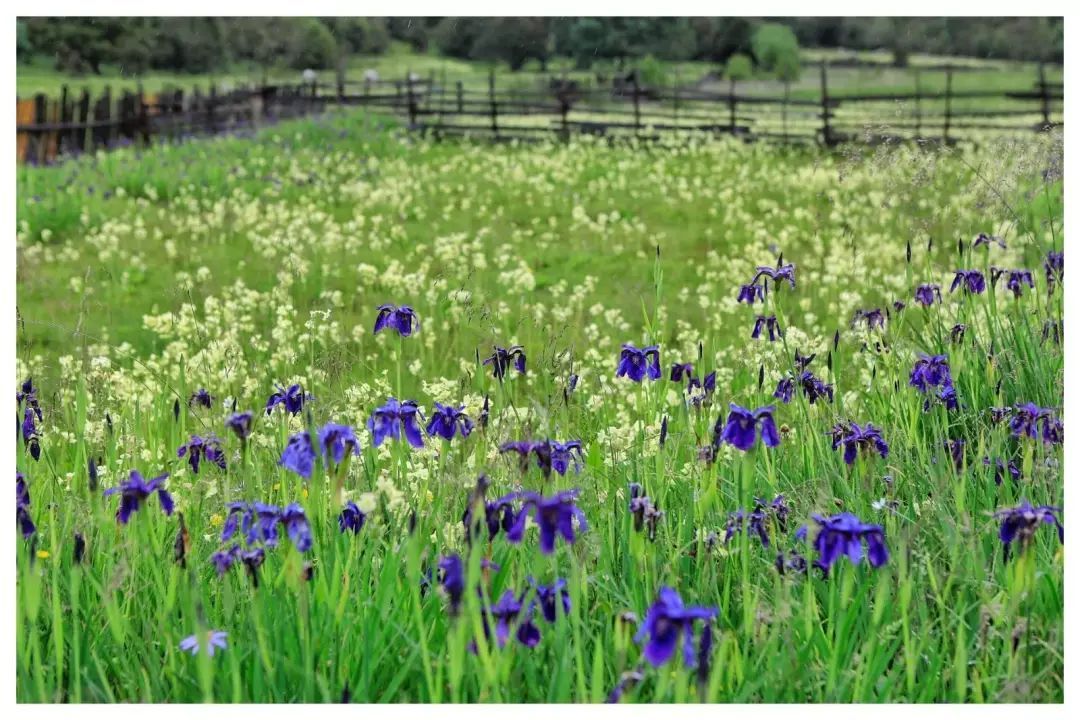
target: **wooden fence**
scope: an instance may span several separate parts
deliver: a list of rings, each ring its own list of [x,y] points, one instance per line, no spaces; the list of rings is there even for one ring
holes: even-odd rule
[[[827,65],[821,64],[818,98],[743,94],[735,82],[720,92],[682,86],[666,88],[644,86],[634,71],[604,88],[581,88],[574,83],[553,78],[546,89],[499,89],[493,72],[484,88],[414,76],[392,81],[351,81],[339,76],[336,83],[244,87],[223,92],[211,85],[208,92],[167,90],[155,95],[126,91],[114,98],[108,88],[94,99],[85,89],[77,97],[65,87],[57,100],[41,95],[16,103],[19,162],[48,163],[62,157],[127,145],[180,140],[196,136],[250,131],[279,120],[321,113],[329,106],[357,106],[405,118],[410,129],[438,137],[463,135],[501,140],[584,134],[654,138],[664,131],[693,131],[732,135],[746,139],[812,143],[830,146],[844,142],[900,140],[951,142],[997,134],[1038,131],[1063,124],[1063,84],[1048,82],[1042,70],[1030,90],[954,91],[952,69],[946,67],[944,91],[922,91],[917,73],[914,92],[891,94],[842,94],[829,89]]]

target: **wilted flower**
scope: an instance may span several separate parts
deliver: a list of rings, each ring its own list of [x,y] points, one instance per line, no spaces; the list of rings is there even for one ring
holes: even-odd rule
[[[925,307],[933,305],[936,297],[938,304],[942,302],[940,286],[936,284],[925,283],[918,286],[915,291],[914,296],[916,302]]]
[[[183,639],[179,645],[179,649],[189,653],[194,656],[198,654],[200,648],[205,648],[206,652],[213,658],[216,650],[222,650],[227,649],[227,632],[223,631],[208,630],[201,633],[201,639],[198,634],[189,636]]]
[[[760,315],[756,317],[751,335],[751,339],[758,339],[763,329],[767,330],[769,342],[773,342],[779,337],[783,337],[783,334],[775,315],[766,316]]]
[[[1011,476],[1014,481],[1018,481],[1022,475],[1021,469],[1015,462],[1002,458],[998,458],[993,460],[988,456],[983,458],[983,464],[986,466],[994,466],[994,477],[996,485],[1000,485],[1006,475]]]
[[[278,385],[278,391],[272,394],[268,399],[265,410],[267,415],[271,414],[274,407],[280,404],[284,407],[289,414],[294,415],[300,412],[304,405],[313,399],[311,395],[304,392],[299,384],[295,384],[286,389]]]
[[[173,499],[164,486],[168,472],[147,481],[137,470],[131,470],[127,481],[116,487],[107,489],[104,493],[106,497],[117,493],[121,493],[121,503],[116,515],[118,521],[122,524],[126,524],[129,520],[132,513],[140,509],[141,505],[151,493],[157,492],[162,509],[166,515],[171,515],[174,508]]]
[[[1063,335],[1063,320],[1057,320],[1050,318],[1045,321],[1042,330],[1042,342],[1045,343],[1049,338],[1053,338],[1055,344],[1060,345]]]
[[[950,288],[950,293],[962,286],[968,293],[977,294],[981,294],[985,289],[985,278],[982,272],[978,270],[957,270],[953,281]]]
[[[473,431],[474,425],[464,412],[464,406],[455,407],[435,402],[435,408],[426,430],[429,435],[433,436],[437,435],[442,437],[446,440],[451,440],[457,431],[464,439]]]
[[[952,343],[957,344],[963,341],[967,328],[967,324],[958,323],[953,326],[950,331],[950,339]]]
[[[632,670],[624,672],[621,676],[620,679],[609,695],[605,702],[607,704],[617,704],[626,691],[641,681],[644,677],[643,673],[638,670]]]
[[[693,377],[693,363],[673,363],[670,375],[670,380],[673,382],[681,382],[684,377],[688,380]]]
[[[182,458],[186,456],[193,473],[198,474],[201,459],[205,458],[205,460],[216,465],[221,469],[225,469],[226,463],[225,455],[219,440],[212,435],[205,438],[193,434],[187,443],[177,449],[177,457]]]
[[[21,473],[17,472],[17,521],[22,535],[24,539],[28,538],[35,532],[36,528],[29,513],[30,499],[28,488],[24,477]]]
[[[1038,528],[1043,524],[1054,524],[1058,529],[1059,541],[1063,543],[1063,526],[1058,516],[1062,509],[1046,505],[1034,507],[1024,499],[1019,506],[995,511],[995,517],[1001,521],[999,536],[1004,546],[1006,559],[1008,558],[1010,547],[1013,542],[1019,542],[1022,551],[1026,549]]]
[[[647,527],[650,541],[655,541],[657,525],[664,516],[664,512],[655,507],[651,499],[643,494],[643,490],[639,484],[631,483],[629,487],[630,493],[629,510],[634,519],[634,530],[640,532]]]
[[[648,346],[640,349],[629,343],[623,343],[616,374],[617,377],[627,377],[634,382],[642,382],[646,376],[651,380],[658,380],[661,376],[659,349],[657,345]]]
[[[780,444],[780,438],[773,416],[775,410],[774,406],[760,407],[752,411],[731,402],[726,422],[721,429],[719,417],[714,430],[714,445],[718,445],[722,442],[728,443],[743,451],[748,451],[754,446],[759,425],[762,442],[767,447],[774,447]]]
[[[423,436],[418,421],[419,408],[416,402],[411,399],[400,403],[396,398],[390,397],[385,405],[374,410],[366,425],[373,436],[373,442],[376,447],[380,446],[386,438],[400,440],[402,430],[410,445],[416,448],[423,447]]]
[[[1049,251],[1044,261],[1044,266],[1049,292],[1053,292],[1055,285],[1059,282],[1063,282],[1063,275],[1064,265],[1063,252]]]
[[[507,348],[493,346],[493,354],[483,361],[484,365],[492,365],[494,377],[500,380],[504,378],[511,365],[521,374],[526,374],[526,357],[523,347],[519,345],[514,345]]]
[[[973,248],[976,248],[984,245],[988,247],[992,244],[997,244],[1000,248],[1005,249],[1006,245],[1004,239],[998,236],[989,235],[985,233],[979,233],[974,239],[972,244]]]
[[[378,312],[373,333],[375,334],[388,327],[394,329],[403,337],[409,337],[414,331],[414,323],[419,330],[419,320],[412,306],[403,305],[399,307],[389,304],[385,304],[378,307]]]
[[[959,471],[963,469],[965,462],[965,457],[966,441],[962,438],[948,440],[944,442],[944,448],[949,454],[955,468]]]
[[[257,588],[259,584],[258,575],[258,570],[265,561],[265,550],[261,547],[256,547],[249,550],[240,552],[239,557],[251,579],[253,587]]]
[[[681,638],[682,641],[683,661],[688,668],[694,668],[696,660],[694,650],[694,622],[698,620],[710,620],[718,614],[718,607],[686,607],[677,592],[669,587],[660,587],[657,599],[649,609],[635,637],[635,642],[641,643],[647,638],[644,647],[644,657],[654,667],[660,667],[672,657]]]
[[[816,515],[811,516],[820,527],[812,545],[818,554],[817,566],[827,572],[840,557],[846,555],[853,564],[859,564],[863,557],[863,540],[867,545],[869,561],[872,567],[879,567],[888,561],[889,553],[884,541],[884,532],[882,526],[866,524],[850,513],[842,513],[826,518]]]
[[[853,328],[859,321],[863,321],[866,325],[867,329],[884,328],[885,320],[885,313],[879,308],[867,310],[862,309],[856,310],[851,323]]]
[[[1018,270],[1008,270],[1006,280],[1006,288],[1012,292],[1015,298],[1021,297],[1025,283],[1030,289],[1034,288],[1033,276],[1031,270],[1020,269]],[[994,279],[996,285],[996,276]]]

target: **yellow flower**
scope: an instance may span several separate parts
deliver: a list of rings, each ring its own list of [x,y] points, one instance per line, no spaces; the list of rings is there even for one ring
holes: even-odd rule
[[[46,550],[38,550],[36,554],[37,558],[44,560],[50,558],[50,552]]]
[[[220,513],[216,513],[211,516],[210,520],[211,526],[217,527],[221,525],[223,521],[223,517]]]

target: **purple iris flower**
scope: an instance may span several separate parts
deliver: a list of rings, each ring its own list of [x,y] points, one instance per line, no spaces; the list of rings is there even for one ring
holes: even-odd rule
[[[314,399],[311,395],[304,392],[299,384],[295,384],[286,389],[278,385],[278,391],[272,394],[268,399],[265,410],[267,415],[271,414],[274,407],[280,404],[284,407],[289,414],[294,415],[300,412],[304,404]]]
[[[709,404],[716,387],[716,371],[714,370],[701,379],[695,376],[690,377],[687,387],[687,392],[690,397],[691,404],[696,407]]]
[[[205,458],[205,460],[216,465],[221,469],[226,469],[226,459],[219,440],[212,435],[205,438],[197,435],[192,435],[187,443],[177,449],[177,457],[182,458],[186,456],[193,473],[198,474],[201,460]]]
[[[35,415],[40,419],[40,410],[28,405],[24,410],[23,419],[21,426],[22,439],[32,458],[37,462],[40,458],[40,437],[37,431],[35,421]]]
[[[529,463],[529,457],[533,452],[536,444],[532,441],[523,440],[521,441],[508,441],[499,446],[500,453],[505,454],[510,452],[514,452],[518,454],[520,472],[524,473],[528,471]]]
[[[423,448],[423,438],[421,429],[418,423],[419,408],[416,402],[412,400],[401,402],[391,396],[384,405],[374,410],[366,425],[373,436],[373,442],[376,447],[380,446],[386,439],[400,440],[402,430],[410,445],[416,448]]]
[[[240,552],[239,557],[251,579],[253,587],[257,588],[259,584],[258,575],[258,570],[263,564],[265,560],[265,550],[261,547],[256,547],[250,550]]]
[[[606,704],[618,704],[626,691],[631,688],[644,679],[643,673],[637,669],[624,672],[620,677],[620,679],[605,701]]]
[[[758,315],[755,320],[751,335],[751,339],[758,339],[763,329],[767,330],[769,341],[774,342],[778,337],[783,338],[783,333],[775,315],[766,316]]]
[[[919,286],[915,291],[915,299],[921,306],[928,307],[934,305],[935,297],[938,303],[942,302],[940,286],[936,284],[931,284],[927,283]]]
[[[1007,460],[1003,458],[997,458],[993,460],[988,456],[983,458],[983,464],[986,466],[994,466],[994,477],[996,485],[1001,485],[1003,480],[1006,475],[1011,476],[1014,481],[1021,480],[1022,472],[1019,466],[1011,460]]]
[[[435,408],[426,429],[429,436],[438,435],[449,441],[459,432],[463,438],[468,437],[475,425],[464,412],[464,405],[456,407],[435,402]]]
[[[649,497],[645,495],[642,487],[636,483],[630,483],[629,488],[630,493],[629,510],[632,516],[635,531],[640,532],[647,528],[650,542],[655,540],[658,523],[663,517],[665,513],[657,508]]]
[[[420,325],[419,319],[411,306],[403,305],[399,307],[391,304],[385,304],[378,307],[378,312],[374,328],[375,334],[388,327],[397,331],[401,337],[409,337],[414,331],[414,324],[417,331]]]
[[[127,524],[132,513],[140,509],[143,503],[152,493],[157,492],[162,509],[166,515],[171,515],[174,508],[174,502],[164,485],[168,472],[146,481],[137,470],[132,470],[129,475],[128,480],[118,486],[105,490],[104,496],[110,496],[117,493],[121,493],[121,501],[116,516],[119,523]]]
[[[1001,521],[999,536],[1004,546],[1006,559],[1008,559],[1010,547],[1014,542],[1019,542],[1022,551],[1028,547],[1035,533],[1042,524],[1054,524],[1058,529],[1059,541],[1063,543],[1063,526],[1058,516],[1062,508],[1044,505],[1035,507],[1023,499],[1019,506],[1012,508],[1006,508],[995,512],[995,517]]]
[[[31,503],[27,484],[22,473],[17,472],[17,521],[22,535],[24,539],[28,538],[37,530],[28,511]]]
[[[200,641],[199,635],[192,635],[185,638],[180,642],[179,649],[189,653],[194,656],[198,654],[200,648],[205,648],[208,655],[212,658],[217,650],[223,650],[227,649],[227,632],[221,631],[208,630],[202,633],[203,637]]]
[[[974,249],[984,245],[988,247],[992,244],[997,244],[1001,249],[1006,249],[1006,243],[1002,237],[980,233],[974,238],[972,245]]]
[[[627,377],[634,382],[642,382],[646,376],[651,380],[658,380],[661,376],[659,349],[657,345],[648,346],[640,349],[629,343],[623,343],[616,374],[617,377]]]
[[[883,458],[888,457],[889,449],[881,434],[881,430],[868,423],[863,427],[853,422],[839,424],[832,430],[834,450],[844,445],[844,462],[849,465],[853,464],[859,451],[864,455],[876,452]]]
[[[962,438],[945,440],[943,445],[944,449],[948,452],[952,461],[954,467],[958,472],[963,470],[965,463],[965,459],[966,441]]]
[[[238,559],[241,551],[240,545],[235,544],[224,550],[217,551],[211,555],[210,561],[214,566],[219,577],[224,576]]]
[[[1038,406],[1030,402],[1016,406],[1009,427],[1014,437],[1023,437],[1040,438],[1047,443],[1060,443],[1063,429],[1060,421],[1054,419],[1052,410]]]
[[[728,443],[743,451],[748,451],[754,446],[759,426],[761,439],[765,447],[774,447],[780,444],[780,437],[773,416],[776,407],[771,405],[757,408],[753,411],[730,402],[730,411],[721,430],[719,419],[714,430],[714,445],[718,445],[722,442]]]
[[[526,357],[523,347],[519,345],[514,345],[507,348],[493,345],[493,354],[483,361],[484,365],[492,365],[493,374],[496,379],[502,380],[505,376],[512,364],[519,374],[526,374]]]
[[[1021,297],[1023,290],[1023,285],[1026,284],[1029,288],[1034,289],[1034,282],[1031,270],[1022,270],[1012,270],[1008,271],[1006,283],[1006,288],[1012,292],[1015,298]]]
[[[1048,285],[1049,291],[1052,292],[1057,282],[1063,282],[1063,277],[1064,263],[1063,252],[1049,251],[1044,262],[1045,273]]]
[[[362,528],[366,520],[366,515],[359,508],[355,502],[350,501],[343,506],[338,518],[339,530],[342,534],[349,530],[354,534],[358,534]]]
[[[335,464],[340,464],[348,453],[358,456],[360,445],[354,430],[351,426],[333,423],[327,423],[318,431],[318,440],[323,458],[327,463],[331,461]]]
[[[465,571],[460,555],[454,554],[440,558],[438,565],[441,575],[441,587],[448,597],[450,604],[450,614],[456,616],[459,611],[465,588]]]
[[[772,396],[778,399],[785,404],[790,403],[793,398],[795,387],[795,379],[789,376],[781,379],[778,383],[777,387]]]
[[[756,497],[753,511],[748,513],[741,508],[734,512],[729,514],[723,543],[727,544],[736,533],[745,529],[752,533],[757,535],[763,547],[769,547],[768,523],[771,515],[781,533],[786,530],[787,520],[790,510],[783,495],[779,494],[770,503]]]
[[[765,266],[759,266],[751,284],[755,284],[763,276],[767,277],[778,283],[779,281],[783,280],[787,281],[792,289],[795,289],[795,265],[792,263],[785,264],[779,262],[776,268]]]
[[[764,287],[755,283],[741,285],[739,291],[737,298],[737,302],[744,302],[752,305],[755,301],[764,302],[765,295],[765,291]]]
[[[471,542],[481,527],[481,521],[486,528],[489,542],[496,537],[500,529],[507,533],[514,526],[515,516],[512,500],[516,498],[511,496],[488,502],[484,502],[482,496],[471,501],[466,508],[462,520],[467,539]],[[482,519],[474,512],[474,508],[478,511],[482,506],[483,514]]]
[[[867,310],[862,309],[856,310],[851,324],[853,328],[859,321],[865,322],[867,329],[884,328],[885,320],[885,313],[879,308]]]
[[[306,552],[311,549],[313,542],[311,528],[303,508],[297,502],[288,506],[281,512],[280,521],[285,528],[288,536],[296,549],[301,552]]]
[[[635,642],[639,643],[648,638],[644,646],[644,658],[655,667],[659,667],[668,661],[674,654],[681,638],[682,639],[683,661],[686,666],[691,668],[695,666],[694,637],[694,622],[700,620],[709,621],[718,614],[718,607],[686,607],[677,591],[669,587],[661,587],[658,593],[657,599],[649,609],[635,637]]]
[[[316,457],[309,430],[304,429],[291,436],[279,460],[279,464],[289,470],[307,479],[311,477]]]
[[[670,379],[673,382],[681,382],[685,378],[688,380],[693,377],[693,372],[694,368],[692,363],[674,363],[671,368]]]
[[[254,420],[253,412],[247,411],[245,412],[232,414],[226,421],[226,426],[233,431],[239,440],[243,443],[249,438],[253,428]]]
[[[250,546],[260,541],[271,547],[277,546],[278,534],[277,528],[281,515],[280,509],[276,506],[258,502],[234,502],[227,505],[228,513],[220,538],[222,542],[226,542],[234,536],[238,530],[244,534],[246,543]]]
[[[925,393],[929,388],[952,384],[951,374],[947,356],[943,355],[931,356],[921,353],[913,368],[910,377],[909,384]]]
[[[204,388],[199,388],[196,392],[191,395],[188,401],[189,408],[196,406],[200,406],[208,409],[212,407],[213,399],[209,391]]]
[[[549,586],[541,585],[533,578],[529,576],[528,581],[536,591],[536,599],[535,604],[539,605],[542,614],[546,621],[550,623],[556,622],[558,611],[558,607],[561,603],[563,615],[568,615],[571,608],[571,601],[566,579],[557,578],[553,584]]]
[[[496,640],[500,648],[504,647],[510,636],[510,627],[522,613],[523,607],[519,599],[515,597],[513,590],[506,589],[495,605],[487,612],[496,620],[495,633]],[[531,612],[527,612],[518,625],[516,636],[519,642],[527,647],[534,647],[539,641],[541,636],[539,628],[532,621]]]
[[[985,278],[983,273],[978,270],[957,270],[953,281],[950,288],[950,293],[962,286],[969,293],[976,294],[980,294],[985,291]]]
[[[866,524],[850,513],[842,513],[826,518],[816,514],[812,516],[820,528],[813,542],[818,558],[815,564],[827,573],[834,563],[845,554],[852,563],[858,565],[863,557],[863,541],[867,544],[867,556],[872,567],[880,567],[888,561],[889,555],[885,542],[883,528],[878,525]]]
[[[561,535],[570,545],[576,541],[577,533],[587,531],[588,527],[584,514],[576,505],[575,501],[580,491],[574,489],[560,492],[548,497],[532,492],[519,493],[515,496],[523,500],[523,504],[516,517],[514,524],[507,533],[507,540],[513,544],[519,544],[523,538],[527,517],[531,516],[539,528],[541,553],[546,555],[554,552],[557,535]]]
[[[550,450],[551,466],[561,477],[565,475],[572,461],[575,473],[579,473],[583,461],[582,444],[578,439],[565,442],[550,441]]]

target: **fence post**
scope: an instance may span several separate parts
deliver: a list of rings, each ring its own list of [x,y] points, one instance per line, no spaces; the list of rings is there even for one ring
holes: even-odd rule
[[[921,124],[922,120],[921,105],[921,94],[920,71],[916,69],[914,73],[915,91],[915,139],[918,140],[921,136]]]
[[[945,104],[945,109],[943,129],[943,142],[948,145],[949,137],[949,133],[951,122],[951,104],[952,82],[952,65],[946,67]]]
[[[1046,129],[1050,124],[1050,103],[1049,90],[1045,75],[1045,66],[1041,61],[1038,67],[1039,86],[1041,97],[1042,129]]]
[[[44,160],[44,144],[45,134],[39,130],[29,132],[26,157],[35,164],[41,164]],[[39,125],[47,122],[47,98],[45,94],[39,93],[34,96],[34,104],[33,125]]]
[[[456,95],[457,113],[463,113],[463,82],[459,80],[456,83]]]
[[[493,66],[489,75],[489,89],[490,107],[492,131],[497,140],[499,133],[497,119],[497,105],[495,93],[495,71]]]
[[[337,102],[339,106],[344,103],[345,89],[345,58],[343,54],[339,58],[336,69],[336,88]]]
[[[80,153],[85,151],[88,146],[87,138],[89,130],[88,126],[90,118],[90,98],[89,89],[84,88],[80,96],[77,107],[77,111],[75,116],[80,127],[74,131],[74,143],[75,147]]]
[[[680,80],[678,72],[676,69],[673,85],[673,123],[677,131],[679,122],[679,104],[680,94],[679,92]]]
[[[631,72],[633,97],[634,117],[634,126],[635,136],[640,133],[640,103],[639,99],[640,91],[637,68]]]
[[[61,94],[59,110],[59,120],[61,124],[66,126],[72,122],[73,109],[68,87],[65,83],[61,89]],[[64,154],[70,146],[71,128],[65,127],[58,131],[57,136],[57,154]]]
[[[417,110],[413,87],[413,76],[411,70],[407,70],[406,77],[407,101],[407,109],[409,121],[409,128],[412,129],[415,127],[416,123]]]
[[[823,59],[820,66],[821,105],[823,126],[822,127],[823,139],[825,146],[831,146],[833,143],[832,131],[830,122],[829,95],[828,97],[827,76],[826,63]]]
[[[730,78],[730,84],[728,100],[729,110],[729,124],[731,136],[734,136],[736,131],[736,78]]]
[[[115,121],[115,109],[111,94],[111,86],[105,86],[103,94],[102,101],[104,108],[104,119],[109,123],[104,127],[105,146],[108,148],[114,144],[117,136],[118,127]]]

